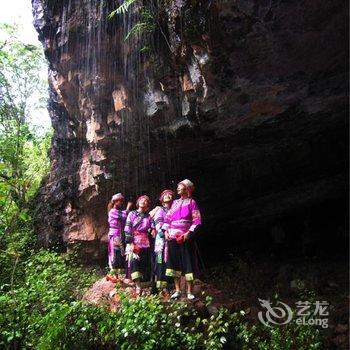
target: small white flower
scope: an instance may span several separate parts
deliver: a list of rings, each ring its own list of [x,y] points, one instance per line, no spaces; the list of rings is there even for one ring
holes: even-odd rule
[[[82,331],[86,331],[86,327],[82,327],[81,330]]]
[[[128,332],[125,332],[124,335],[124,337],[127,337],[128,336]]]
[[[180,323],[178,322],[176,323],[175,324],[176,327],[180,327]]]
[[[241,315],[245,315],[245,311],[243,310],[241,310],[240,313]]]
[[[222,344],[226,343],[226,339],[223,335],[220,339],[220,341]]]

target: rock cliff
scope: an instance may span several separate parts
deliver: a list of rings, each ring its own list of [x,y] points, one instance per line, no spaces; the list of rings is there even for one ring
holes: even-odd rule
[[[347,4],[340,0],[285,1],[269,0],[190,1],[174,0],[159,2],[136,2],[123,14],[108,19],[108,14],[117,7],[116,2],[107,0],[32,0],[36,28],[48,59],[50,91],[49,109],[54,131],[51,153],[52,169],[39,194],[38,225],[41,239],[46,246],[63,240],[68,246],[80,243],[87,255],[97,258],[102,255],[107,231],[106,204],[113,193],[122,192],[130,199],[147,192],[155,203],[161,189],[175,186],[179,179],[190,178],[196,185],[195,197],[201,207],[203,218],[200,242],[206,259],[246,250],[274,253],[276,249],[292,255],[325,252],[341,247],[347,238],[348,87],[347,82]],[[127,35],[136,23],[145,23],[146,31]]]

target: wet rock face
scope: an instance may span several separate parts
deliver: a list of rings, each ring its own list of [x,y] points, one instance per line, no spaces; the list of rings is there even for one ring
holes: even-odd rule
[[[90,256],[100,257],[107,231],[106,206],[111,194],[122,191],[129,199],[146,192],[155,200],[162,189],[175,186],[178,180],[188,176],[196,185],[195,195],[203,212],[202,245],[205,258],[213,258],[237,251],[254,249],[274,254],[279,250],[295,254],[314,254],[332,246],[337,249],[346,241],[347,223],[347,132],[348,128],[347,97],[347,11],[344,1],[305,1],[299,2],[255,1],[170,1],[166,8],[159,9],[162,29],[155,29],[152,54],[139,53],[143,46],[148,44],[142,36],[125,36],[135,23],[134,7],[125,15],[108,20],[106,15],[114,9],[114,1],[80,0],[32,0],[36,27],[49,62],[50,101],[49,106],[54,132],[51,154],[52,170],[41,191],[38,221],[41,239],[48,245],[61,240],[69,245],[80,242]]]

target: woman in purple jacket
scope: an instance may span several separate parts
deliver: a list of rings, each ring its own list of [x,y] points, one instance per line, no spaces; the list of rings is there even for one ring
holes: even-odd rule
[[[132,206],[132,202],[128,202],[126,210],[121,209],[124,202],[124,196],[120,193],[116,193],[111,199],[108,205],[108,221],[109,225],[108,242],[108,264],[112,275],[116,275],[116,277],[109,275],[106,277],[113,282],[117,282],[118,275],[124,274],[125,270],[125,264],[124,249],[122,239],[122,233],[124,229],[126,221],[127,216]]]
[[[166,214],[162,228],[165,232],[165,237],[168,242],[168,255],[166,267],[166,276],[174,278],[176,292],[171,295],[172,300],[181,296],[180,283],[181,274],[185,276],[187,287],[187,298],[190,300],[196,299],[192,292],[193,288],[194,272],[195,258],[193,242],[192,238],[195,231],[201,223],[201,215],[197,203],[192,197],[192,193],[194,189],[193,183],[190,180],[186,179],[178,183],[177,192],[181,197],[173,202],[171,208]]]
[[[149,232],[154,238],[155,234],[155,228],[153,220],[147,212],[150,206],[150,200],[148,196],[142,195],[136,201],[137,210],[132,211],[128,214],[125,227],[126,251],[128,258],[128,265],[130,265],[131,279],[136,283],[136,295],[141,295],[142,290],[141,287],[141,282],[149,282],[151,275],[151,253]]]

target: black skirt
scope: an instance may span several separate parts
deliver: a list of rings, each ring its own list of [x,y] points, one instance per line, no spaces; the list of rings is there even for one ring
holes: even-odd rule
[[[125,255],[124,257],[122,250],[119,248],[121,247],[114,247],[114,258],[112,262],[112,267],[116,274],[121,274],[125,273]]]
[[[130,263],[130,268],[131,278],[132,280],[136,280],[138,279],[143,282],[147,282],[150,281],[151,271],[151,249],[149,248],[141,248],[141,250],[139,254],[139,259],[133,258]]]
[[[166,276],[171,277],[178,277],[185,276],[186,281],[193,281],[194,279],[195,256],[194,251],[194,242],[190,239],[180,244],[175,241],[177,240],[171,240],[167,241],[168,247],[168,259],[166,263]]]
[[[155,268],[154,272],[156,277],[156,287],[159,289],[164,288],[167,286],[168,278],[165,273],[166,273],[166,264],[164,261],[164,249],[163,247],[163,251],[155,254],[154,259],[154,264]]]

